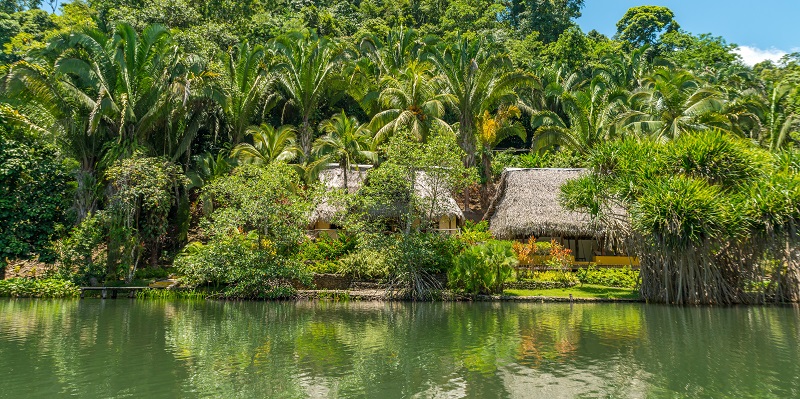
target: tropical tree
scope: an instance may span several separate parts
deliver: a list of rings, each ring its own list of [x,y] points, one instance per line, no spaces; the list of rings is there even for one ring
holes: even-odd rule
[[[730,131],[730,120],[723,113],[725,100],[719,91],[704,85],[687,71],[663,67],[654,69],[651,75],[645,78],[642,86],[633,91],[630,98],[631,110],[620,115],[620,122],[622,127],[640,135],[648,135],[663,140],[673,139],[689,131],[713,128]]]
[[[627,98],[627,92],[621,89],[609,88],[607,83],[601,78],[595,78],[587,89],[575,92],[566,91],[559,93],[558,98],[560,109],[566,117],[562,117],[562,113],[546,110],[537,111],[533,116],[531,125],[537,131],[532,143],[532,150],[537,151],[556,145],[567,148],[582,154],[586,154],[598,144],[617,137],[616,121],[618,117],[624,110],[624,104]]]
[[[275,105],[278,96],[274,94],[269,95],[266,90],[270,84],[270,78],[266,66],[267,59],[265,50],[260,44],[252,47],[246,42],[233,47],[229,52],[221,52],[219,57],[222,65],[222,86],[221,97],[218,101],[221,105],[225,119],[228,136],[233,143],[241,142],[255,117],[260,113],[263,119],[264,114]]]
[[[775,151],[779,150],[791,141],[791,133],[795,133],[800,132],[800,90],[797,85],[800,80],[800,74],[781,81],[774,85],[770,93],[768,101],[769,106],[765,118],[765,127],[767,130],[765,140],[768,144],[769,149]]]
[[[444,93],[443,81],[439,77],[431,75],[433,71],[431,65],[423,62],[413,61],[397,76],[385,76],[382,83],[383,88],[380,94],[379,101],[383,110],[377,113],[373,118],[369,126],[375,133],[375,140],[381,142],[402,129],[408,129],[417,140],[425,142],[434,126],[446,131],[452,132],[450,125],[442,119],[445,113],[445,105],[454,100],[452,95]]]
[[[455,44],[443,46],[430,53],[428,58],[435,66],[437,71],[442,77],[443,84],[452,98],[453,108],[458,117],[459,144],[466,154],[464,162],[467,167],[474,166],[476,151],[476,126],[486,110],[491,112],[503,105],[516,105],[523,109],[529,109],[518,101],[516,90],[523,87],[536,87],[538,82],[534,76],[525,72],[512,70],[512,62],[507,56],[493,52],[491,40],[479,40],[471,41],[459,37]]]
[[[420,37],[416,30],[402,27],[390,30],[385,38],[375,34],[367,34],[362,37],[358,47],[361,57],[349,67],[350,85],[348,91],[360,104],[367,114],[371,116],[380,111],[379,97],[382,77],[399,74],[410,62],[418,60],[425,46],[429,44],[430,39]]]
[[[82,104],[82,110],[90,110],[87,134],[107,134],[117,141],[109,154],[109,161],[131,155],[137,147],[146,147],[156,155],[166,156],[175,160],[187,152],[199,129],[208,97],[203,88],[202,66],[191,59],[182,57],[178,46],[172,41],[169,31],[161,25],[150,25],[140,35],[129,25],[122,23],[116,26],[113,36],[92,30],[58,36],[50,44],[47,51],[55,53],[54,73],[59,77],[59,84],[71,100]]]
[[[335,82],[340,78],[339,73],[346,54],[338,44],[324,37],[319,37],[314,31],[293,32],[275,39],[271,44],[276,56],[276,62],[272,67],[279,86],[287,100],[284,110],[284,116],[289,108],[295,110],[300,121],[298,130],[303,157],[306,162],[311,154],[313,137],[312,120],[321,103],[327,98],[329,102],[344,91],[337,91]]]
[[[359,124],[355,117],[348,117],[342,109],[340,113],[325,121],[320,124],[320,130],[325,134],[314,142],[313,151],[320,159],[316,162],[325,163],[332,161],[338,162],[343,171],[344,186],[347,187],[348,181],[348,175],[353,164],[363,160],[373,163],[377,162],[377,154],[373,148],[372,134],[366,124]]]
[[[231,156],[239,160],[239,162],[246,164],[261,164],[265,165],[276,161],[289,162],[293,161],[301,153],[301,149],[296,145],[296,130],[291,126],[287,125],[276,128],[267,124],[262,124],[259,126],[248,129],[247,134],[253,138],[253,144],[245,143],[241,143],[235,146],[231,152]]]
[[[19,61],[11,66],[3,82],[0,112],[5,123],[18,125],[56,142],[63,155],[70,156],[79,163],[75,175],[77,185],[73,204],[78,223],[95,211],[102,196],[102,190],[98,184],[97,162],[104,156],[111,138],[104,130],[91,135],[87,134],[90,110],[86,105],[69,96],[69,92],[63,88],[53,70],[53,61],[48,59],[37,59],[28,61]]]

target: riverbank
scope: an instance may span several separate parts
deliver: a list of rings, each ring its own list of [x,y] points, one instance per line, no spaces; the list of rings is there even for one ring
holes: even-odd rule
[[[506,290],[503,295],[484,295],[468,296],[445,291],[437,300],[445,301],[464,302],[475,301],[484,302],[488,301],[505,302],[553,302],[605,303],[628,302],[644,302],[634,290],[630,290],[610,287],[596,287],[591,288],[595,294],[588,294],[579,287],[568,289],[516,290]],[[389,291],[381,289],[350,289],[346,290],[299,290],[296,299],[301,300],[332,300],[381,301],[404,300],[404,299]]]

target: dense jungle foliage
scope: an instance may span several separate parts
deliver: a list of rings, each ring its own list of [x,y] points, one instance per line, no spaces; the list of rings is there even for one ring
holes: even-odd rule
[[[308,0],[248,1],[77,0],[56,6],[56,1],[0,1],[0,161],[0,254],[4,261],[32,258],[59,265],[60,273],[77,282],[134,279],[138,269],[174,266],[194,285],[226,286],[228,297],[269,297],[291,295],[294,281],[308,281],[310,271],[335,271],[384,277],[416,294],[435,283],[432,273],[465,274],[478,259],[492,257],[489,243],[463,254],[464,248],[489,239],[470,229],[457,241],[429,234],[425,216],[433,205],[414,194],[413,171],[424,170],[480,217],[503,167],[588,167],[595,173],[571,187],[565,201],[608,222],[602,210],[622,206],[632,217],[626,230],[643,236],[640,255],[692,252],[698,257],[677,260],[658,254],[642,275],[646,298],[669,302],[736,302],[747,288],[800,283],[795,270],[798,254],[785,246],[796,245],[800,201],[796,194],[800,135],[800,54],[747,67],[733,51],[737,46],[711,34],[684,31],[668,7],[636,6],[621,16],[613,38],[576,26],[585,0]],[[372,164],[362,195],[340,194],[349,214],[340,221],[353,241],[331,255],[306,245],[307,214],[323,197],[317,174],[331,162],[341,165],[346,182],[354,164]],[[663,267],[738,268],[745,262],[748,273],[711,273],[708,278],[728,288],[712,294],[708,285],[687,285],[682,273]],[[470,291],[498,291],[503,283],[488,279],[484,284],[467,285]],[[387,221],[374,210],[389,206],[404,210]],[[776,297],[798,300],[796,291],[779,289]]]

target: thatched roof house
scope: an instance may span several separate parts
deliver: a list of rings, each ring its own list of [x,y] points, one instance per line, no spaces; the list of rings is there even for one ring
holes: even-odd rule
[[[344,170],[336,164],[329,164],[326,168],[319,173],[319,180],[324,186],[327,191],[342,190],[345,188],[344,175]],[[330,224],[337,212],[342,210],[336,205],[332,203],[329,198],[323,198],[321,202],[313,209],[310,218],[310,223],[313,226],[321,222]],[[347,193],[355,193],[360,189],[367,174],[367,170],[371,168],[371,165],[357,165],[347,176]]]
[[[603,231],[593,222],[588,214],[569,211],[561,206],[559,200],[562,185],[567,181],[578,177],[584,173],[584,169],[517,169],[509,168],[503,171],[496,195],[492,201],[484,218],[489,221],[490,229],[496,237],[503,239],[520,239],[530,237],[599,237]]]
[[[456,230],[464,219],[464,215],[452,195],[443,188],[436,185],[426,173],[419,171],[416,175],[414,187],[416,196],[424,200],[434,198],[430,220],[438,222],[438,230]],[[313,230],[333,230],[337,229],[331,223],[337,213],[343,210],[326,198],[319,203],[312,212],[309,219]],[[326,189],[330,191],[338,189],[344,189],[344,170],[337,164],[329,164],[326,169],[322,170],[319,175],[319,179]],[[367,173],[371,166],[367,165],[359,165],[347,174],[347,191],[354,194],[363,186]],[[378,210],[377,213],[388,216],[402,212],[399,208]]]

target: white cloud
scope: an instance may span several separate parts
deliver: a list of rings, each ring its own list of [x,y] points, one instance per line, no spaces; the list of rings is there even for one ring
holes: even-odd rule
[[[776,48],[764,49],[748,46],[740,46],[733,51],[741,56],[744,64],[751,66],[766,60],[771,60],[775,63],[788,53],[787,52]]]

